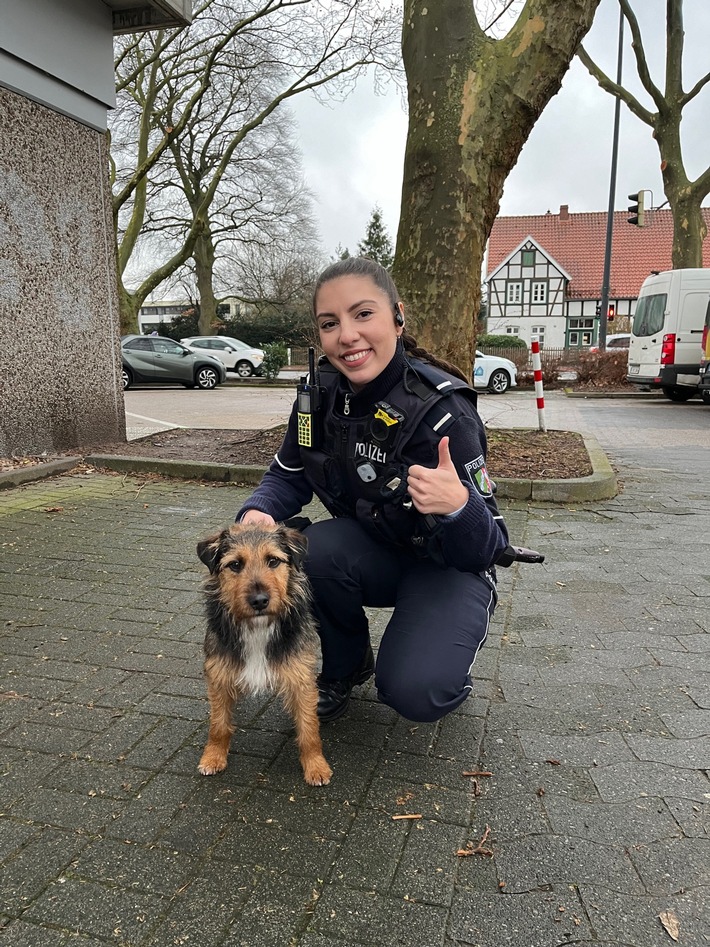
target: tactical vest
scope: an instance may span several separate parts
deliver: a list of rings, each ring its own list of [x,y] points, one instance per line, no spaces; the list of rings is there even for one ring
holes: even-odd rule
[[[406,369],[401,379],[367,416],[350,418],[334,414],[334,403],[341,374],[327,362],[320,362],[320,383],[326,390],[326,403],[323,410],[323,449],[301,448],[300,454],[306,473],[315,493],[332,515],[355,517],[370,534],[391,543],[409,548],[417,555],[439,557],[431,544],[438,525],[435,517],[419,515],[407,495],[407,471],[410,463],[420,463],[416,457],[407,457],[407,446],[422,422],[431,428],[433,447],[462,414],[461,409],[449,396],[455,391],[465,396],[475,408],[478,396],[466,383],[425,362],[407,359]]]

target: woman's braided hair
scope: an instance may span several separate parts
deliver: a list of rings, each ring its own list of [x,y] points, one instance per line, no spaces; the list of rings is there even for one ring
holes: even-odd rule
[[[347,257],[328,266],[319,276],[314,287],[312,310],[314,317],[316,312],[316,297],[321,286],[334,279],[344,276],[364,276],[370,278],[374,284],[386,294],[392,305],[393,317],[401,299],[396,286],[389,272],[377,262],[365,257]],[[467,383],[471,381],[452,363],[435,356],[420,346],[414,337],[404,330],[401,337],[405,352],[412,356],[435,366],[451,374]]]

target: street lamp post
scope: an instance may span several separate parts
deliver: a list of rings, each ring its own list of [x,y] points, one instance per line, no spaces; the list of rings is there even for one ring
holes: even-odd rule
[[[604,351],[606,347],[607,327],[609,300],[611,259],[617,170],[620,111],[620,100],[617,96],[615,103],[615,111],[612,153],[607,221],[604,266],[601,292],[598,343],[599,351]],[[623,10],[620,6],[617,70],[616,83],[621,86],[622,74],[623,38],[624,17]]]

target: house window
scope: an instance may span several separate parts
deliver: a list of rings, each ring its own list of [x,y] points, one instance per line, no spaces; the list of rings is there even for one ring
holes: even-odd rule
[[[506,334],[516,335],[515,336],[519,335],[519,327],[515,326],[510,326],[506,327]]]
[[[520,304],[522,300],[522,282],[509,282],[507,285],[507,293],[506,300],[508,304]]]
[[[531,334],[533,338],[537,337],[541,348],[544,346],[545,334],[545,326],[533,326],[532,329]]]
[[[594,318],[578,317],[580,318],[570,318],[568,325],[568,346],[573,347],[588,346],[592,344],[594,337]]]
[[[522,250],[522,266],[527,267],[531,267],[535,265],[535,250]]]
[[[547,283],[544,281],[533,281],[531,284],[531,301],[534,303],[547,303]]]

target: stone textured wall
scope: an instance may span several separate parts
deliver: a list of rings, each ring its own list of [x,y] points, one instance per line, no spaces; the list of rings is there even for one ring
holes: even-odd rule
[[[119,326],[106,140],[100,133],[0,87],[0,456],[79,448],[125,438],[125,417],[120,375]]]

